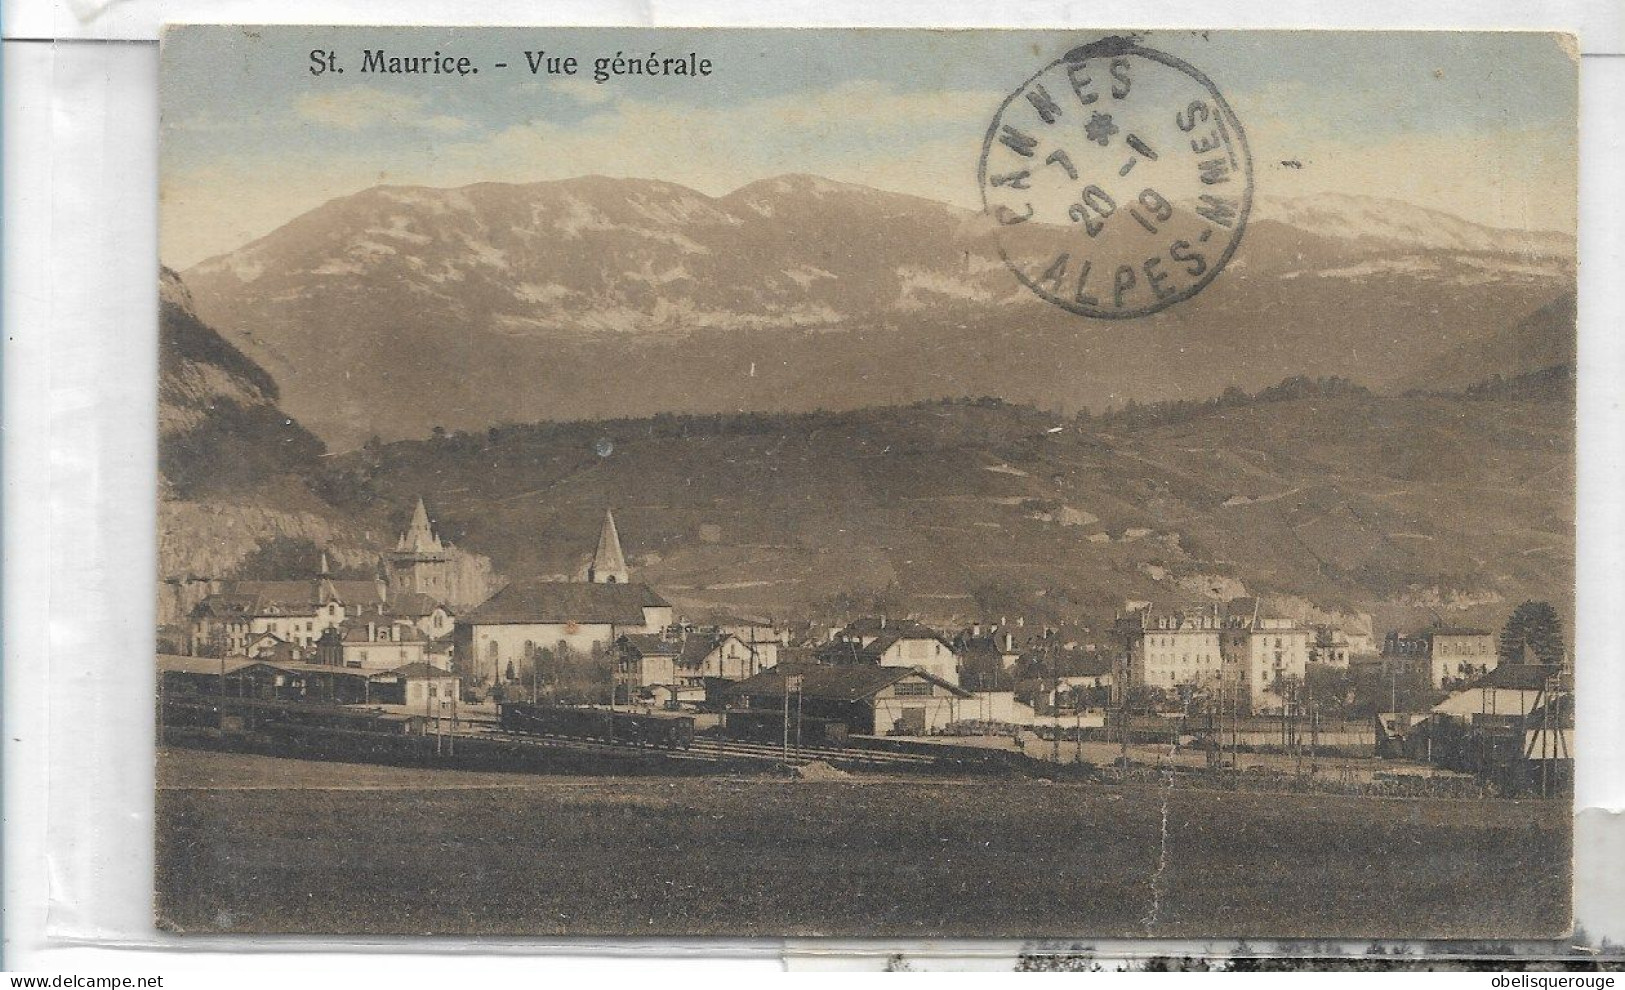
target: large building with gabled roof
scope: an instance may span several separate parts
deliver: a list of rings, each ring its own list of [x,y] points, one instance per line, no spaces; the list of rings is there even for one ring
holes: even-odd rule
[[[1426,668],[1432,685],[1436,688],[1454,687],[1495,669],[1499,662],[1497,636],[1490,631],[1480,628],[1451,627],[1438,624],[1414,633],[1390,632],[1383,643],[1383,657],[1390,659],[1407,658]]]
[[[919,667],[950,683],[959,683],[958,655],[951,643],[935,630],[914,620],[895,620],[880,616],[860,618],[835,633],[829,642],[818,648],[817,657],[821,663],[835,665],[871,665],[901,668]]]
[[[323,554],[322,575],[308,580],[245,580],[233,582],[227,590],[208,596],[193,610],[190,649],[195,655],[222,656],[246,655],[252,641],[267,634],[300,647],[310,649],[327,629],[339,627],[348,617],[383,609],[387,592],[380,582],[335,580],[327,576],[326,558]]]
[[[564,648],[582,655],[608,647],[625,634],[658,634],[674,622],[673,606],[647,585],[631,581],[612,516],[607,513],[597,549],[584,581],[528,580],[509,585],[472,610],[456,619],[454,639],[459,668],[471,684],[501,684],[524,679],[544,650],[557,654]]]
[[[1305,680],[1313,636],[1312,629],[1290,617],[1274,613],[1257,597],[1244,597],[1222,602],[1200,599],[1165,606],[1143,605],[1119,614],[1114,628],[1122,641],[1127,686],[1157,689],[1170,695],[1196,691],[1207,691],[1222,704],[1251,712],[1278,712],[1291,702]]]

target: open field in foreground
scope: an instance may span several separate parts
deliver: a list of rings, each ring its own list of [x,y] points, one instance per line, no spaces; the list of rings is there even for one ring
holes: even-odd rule
[[[1568,933],[1570,822],[1567,804],[1359,798],[876,776],[814,782],[761,778],[563,778],[370,767],[169,749],[159,755],[157,904],[161,925],[185,931],[489,934],[843,934],[848,935],[1513,937]]]

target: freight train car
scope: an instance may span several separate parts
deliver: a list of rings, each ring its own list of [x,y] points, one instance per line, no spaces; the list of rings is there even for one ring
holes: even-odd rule
[[[303,701],[279,701],[247,698],[182,696],[166,696],[162,703],[162,717],[165,725],[218,727],[228,732],[251,731],[262,726],[303,727],[394,734],[406,734],[423,729],[421,717],[386,712],[379,709],[358,708]]]
[[[784,713],[776,709],[730,709],[725,713],[723,730],[726,738],[760,743],[783,744],[786,738],[786,723]],[[848,741],[848,726],[841,720],[807,716],[797,717],[792,711],[788,725],[788,740],[791,745],[828,748],[844,748]]]
[[[662,746],[669,749],[690,748],[694,735],[694,716],[684,714],[629,712],[598,708],[580,708],[524,703],[504,703],[499,707],[501,728],[505,731],[531,735],[584,739],[628,746]]]

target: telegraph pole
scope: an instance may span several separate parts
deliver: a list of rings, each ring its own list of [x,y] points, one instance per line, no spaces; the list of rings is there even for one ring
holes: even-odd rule
[[[1083,743],[1081,731],[1081,707],[1077,701],[1077,696],[1074,690],[1073,703],[1075,719],[1075,763],[1080,765],[1083,761]]]
[[[1060,762],[1060,727],[1059,704],[1060,678],[1058,672],[1058,658],[1051,647],[1046,646],[1046,650],[1049,654],[1052,677],[1054,678],[1054,685],[1052,693],[1052,752],[1053,760],[1058,766]]]
[[[792,686],[796,692],[798,697],[797,728],[797,745],[800,746],[800,704],[802,689],[802,675],[783,677],[783,758],[789,760],[790,722],[789,697]]]
[[[428,720],[433,719],[435,724],[436,754],[440,753],[441,742],[439,718],[433,713],[429,689],[429,683],[426,679],[424,686],[424,691],[426,722],[426,730]],[[407,690],[411,681],[403,676]]]
[[[1119,713],[1121,725],[1121,748],[1120,773],[1126,775],[1129,761],[1130,737],[1130,720],[1128,700],[1128,689],[1126,684],[1124,691],[1120,693]]]

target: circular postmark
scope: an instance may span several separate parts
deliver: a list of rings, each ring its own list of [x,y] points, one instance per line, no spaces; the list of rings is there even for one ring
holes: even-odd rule
[[[1154,313],[1200,293],[1228,263],[1242,238],[1252,201],[1252,165],[1242,126],[1211,80],[1189,64],[1125,38],[1112,37],[1076,48],[1035,74],[1002,103],[984,139],[978,174],[985,212],[995,224],[1001,256],[1018,279],[1041,298],[1081,316],[1130,319]]]

